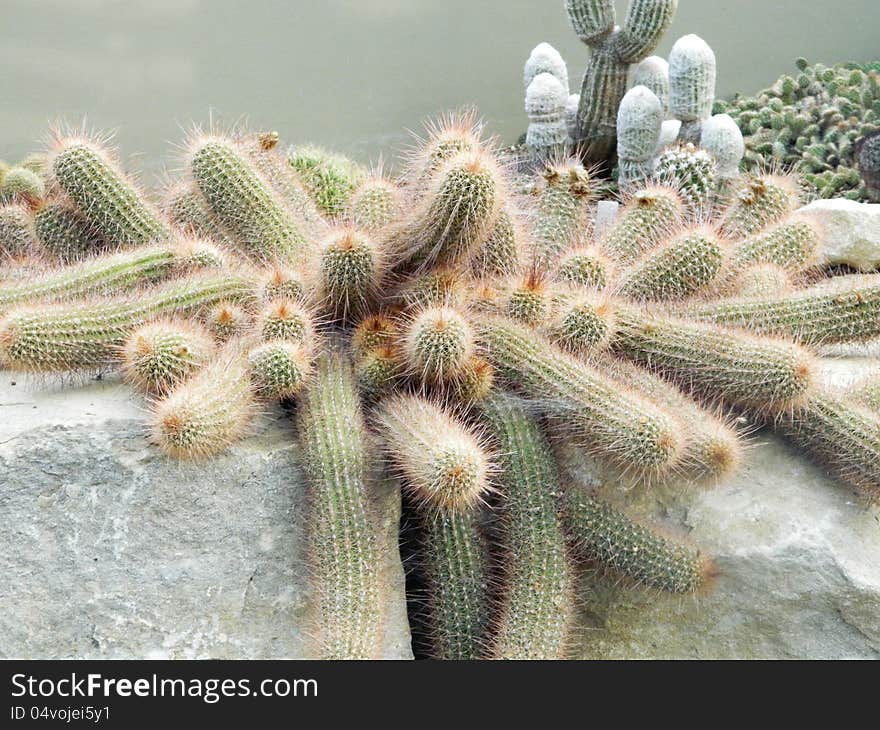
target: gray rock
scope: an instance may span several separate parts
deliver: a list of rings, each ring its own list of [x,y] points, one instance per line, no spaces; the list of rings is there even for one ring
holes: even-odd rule
[[[112,383],[97,383],[78,388],[26,387],[4,372],[0,376],[0,527],[0,657],[39,658],[291,658],[304,656],[309,592],[303,555],[305,502],[291,420],[278,409],[262,418],[253,435],[219,458],[198,466],[170,461],[145,442],[143,407],[128,389]],[[399,491],[393,483],[377,487],[376,499],[385,547],[389,611],[384,646],[386,658],[411,658],[402,569],[398,551]]]
[[[815,217],[824,227],[823,259],[826,264],[844,264],[863,271],[869,271],[880,267],[880,205],[862,203],[845,199],[824,199],[815,201],[800,210]]]
[[[681,597],[619,586],[608,576],[584,575],[580,587],[579,657],[591,658],[880,658],[880,509],[864,507],[850,489],[832,479],[791,446],[766,431],[755,433],[743,467],[734,477],[711,489],[684,489],[673,487],[637,488],[624,495],[612,485],[600,486],[599,493],[623,505],[629,515],[698,547],[713,558],[719,573],[710,589],[702,595]],[[872,364],[835,362],[825,366],[825,381],[843,387]],[[572,481],[594,486],[601,481],[583,459],[566,449],[563,462]]]

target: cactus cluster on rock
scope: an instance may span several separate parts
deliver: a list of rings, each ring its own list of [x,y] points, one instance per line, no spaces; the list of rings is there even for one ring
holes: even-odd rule
[[[827,276],[815,266],[823,230],[804,215],[792,215],[800,192],[796,181],[771,175],[732,179],[728,205],[699,206],[697,186],[652,179],[625,192],[621,212],[609,226],[594,225],[601,185],[580,161],[555,154],[538,173],[518,173],[467,115],[434,123],[400,177],[357,175],[337,157],[301,152],[296,165],[277,153],[278,136],[239,132],[196,135],[188,145],[182,179],[169,181],[159,206],[133,182],[104,142],[81,135],[58,136],[47,160],[48,197],[37,203],[21,194],[2,208],[3,260],[0,281],[0,367],[18,372],[86,375],[116,370],[148,399],[150,439],[172,459],[209,459],[256,431],[254,418],[271,403],[293,404],[307,493],[308,563],[314,586],[312,653],[325,658],[368,658],[378,655],[384,623],[384,583],[371,498],[377,480],[396,477],[418,529],[417,567],[425,586],[422,604],[427,642],[437,658],[558,658],[566,656],[579,572],[598,581],[606,571],[632,584],[680,594],[700,590],[713,573],[707,557],[626,516],[628,490],[719,481],[747,460],[740,423],[767,424],[815,457],[866,500],[880,501],[880,419],[871,382],[843,395],[823,388],[816,373],[818,344],[863,341],[880,333],[880,276]],[[675,3],[635,3],[626,28],[603,38],[609,17],[584,14],[574,6],[608,10],[605,3],[569,3],[587,37],[599,44],[597,64],[638,60],[657,39],[634,32],[649,11],[654,36]],[[558,470],[555,451],[561,443],[581,450],[619,500],[606,500]],[[545,48],[531,60],[526,81],[565,79],[559,60]],[[664,122],[663,63],[641,76],[656,89],[651,134]],[[698,78],[683,124],[712,128]],[[635,138],[620,138],[640,154],[657,150]],[[686,106],[672,86],[669,104]]]

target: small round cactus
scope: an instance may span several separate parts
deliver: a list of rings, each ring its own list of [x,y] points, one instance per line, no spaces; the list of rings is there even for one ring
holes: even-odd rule
[[[446,306],[436,306],[427,308],[413,315],[402,336],[402,348],[408,369],[417,377],[426,382],[441,383],[449,380],[461,371],[474,353],[474,335],[468,320],[456,309]]]
[[[315,329],[314,318],[304,305],[286,298],[282,297],[270,302],[261,309],[256,317],[256,330],[260,338],[265,341],[280,340],[310,345],[314,343],[315,335]]]
[[[247,355],[251,378],[256,394],[262,398],[272,400],[290,398],[301,391],[311,370],[311,359],[308,349],[301,344],[287,340],[272,340],[250,349]]]
[[[11,167],[5,173],[0,184],[0,200],[15,203],[19,203],[35,208],[45,197],[45,185],[41,177],[28,168],[22,167]]]
[[[344,320],[364,314],[369,308],[379,287],[383,273],[383,264],[381,251],[369,236],[354,229],[342,228],[331,233],[320,245],[319,282],[320,291],[319,296],[323,301],[325,308],[336,318]]]
[[[715,162],[707,151],[697,149],[689,144],[683,147],[670,149],[662,153],[656,161],[655,174],[659,180],[678,189],[684,201],[690,206],[698,210],[709,205],[716,190],[717,184]]]
[[[214,341],[208,332],[203,328],[182,320],[161,320],[148,323],[132,331],[125,341],[122,353],[122,373],[125,380],[143,392],[153,394],[165,394],[182,382],[195,371],[207,364],[214,355],[215,349]]]

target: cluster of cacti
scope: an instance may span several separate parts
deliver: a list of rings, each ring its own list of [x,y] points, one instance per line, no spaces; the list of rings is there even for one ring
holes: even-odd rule
[[[576,160],[556,155],[537,173],[518,173],[467,116],[435,123],[400,177],[362,176],[336,158],[300,150],[296,165],[277,153],[277,135],[201,134],[188,144],[184,179],[169,181],[160,207],[134,185],[102,143],[80,136],[60,137],[47,161],[51,199],[35,206],[26,196],[4,205],[0,224],[9,255],[0,278],[0,367],[36,374],[116,370],[149,398],[151,440],[174,459],[201,459],[219,455],[250,432],[253,416],[270,402],[294,400],[307,490],[308,561],[314,586],[314,654],[331,658],[373,657],[381,652],[385,586],[371,488],[384,475],[398,478],[419,530],[417,567],[424,581],[424,624],[434,656],[449,658],[556,658],[565,656],[580,564],[603,568],[635,584],[677,593],[698,591],[712,574],[707,558],[629,519],[616,504],[573,484],[557,468],[554,445],[583,450],[603,480],[620,493],[665,482],[716,483],[736,470],[745,457],[738,419],[770,424],[871,500],[880,495],[880,421],[874,380],[842,395],[819,386],[813,345],[867,340],[880,333],[880,276],[822,278],[816,263],[823,233],[813,220],[793,213],[800,193],[796,181],[769,175],[732,181],[727,206],[683,197],[711,187],[707,181],[670,182],[650,171],[650,184],[637,186],[639,158],[657,147],[622,135],[634,175],[618,216],[608,227],[594,225],[601,184]],[[656,41],[634,33],[644,19],[634,11],[626,27],[601,41],[596,63],[638,58]],[[642,68],[643,89],[657,101],[650,123],[654,135],[665,117],[664,64]],[[531,59],[525,82],[566,80],[560,60],[544,48]],[[700,86],[684,122],[726,134],[724,120],[708,119]],[[580,26],[601,35],[608,19],[579,14]],[[673,2],[651,6],[664,17]]]
[[[796,61],[797,73],[782,75],[772,86],[751,96],[738,95],[729,101],[716,102],[715,111],[730,114],[745,136],[746,150],[744,163],[747,170],[766,169],[773,167],[798,168],[815,194],[822,198],[843,197],[856,200],[877,200],[877,156],[870,151],[877,148],[868,142],[880,129],[880,72],[875,68],[860,68],[844,64],[830,67],[820,64],[810,65],[804,58]]]

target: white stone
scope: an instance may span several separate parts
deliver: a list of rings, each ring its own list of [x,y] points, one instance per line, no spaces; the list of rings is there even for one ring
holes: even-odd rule
[[[871,204],[837,198],[833,199],[815,201],[801,210],[814,216],[824,227],[823,259],[826,264],[844,264],[863,271],[870,271],[880,267],[880,204]]]

